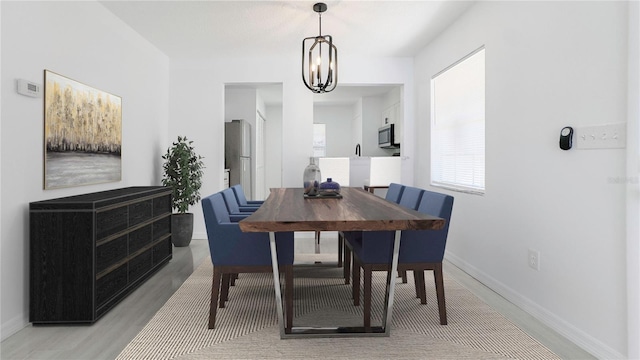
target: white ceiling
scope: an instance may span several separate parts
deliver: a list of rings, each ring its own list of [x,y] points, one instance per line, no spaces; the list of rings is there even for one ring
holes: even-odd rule
[[[271,54],[300,53],[302,38],[318,35],[318,15],[311,9],[316,1],[194,1],[190,0],[172,1],[126,1],[102,0],[103,5],[171,58],[267,56]],[[332,35],[340,54],[353,54],[370,56],[393,57],[412,56],[464,12],[474,2],[457,0],[439,1],[388,1],[324,0],[328,7],[322,18],[323,34]]]
[[[287,53],[301,55],[302,38],[318,35],[318,15],[311,9],[316,1],[221,1],[217,0],[199,1],[188,0],[174,1],[126,1],[102,0],[104,6],[172,59],[223,57],[280,56]],[[438,1],[425,0],[399,1],[324,0],[328,7],[322,18],[322,35],[331,34],[341,56],[412,57],[475,2],[458,0]],[[389,91],[390,87],[351,86],[340,85],[331,93],[316,95],[314,99],[328,103],[348,103],[350,99],[365,95],[377,95]],[[263,96],[266,103],[273,103],[278,94],[278,86],[264,85]]]

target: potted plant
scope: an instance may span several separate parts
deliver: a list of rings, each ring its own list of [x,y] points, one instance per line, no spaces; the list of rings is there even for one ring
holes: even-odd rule
[[[196,154],[192,145],[193,141],[187,140],[186,136],[178,136],[178,140],[172,146],[167,149],[167,153],[162,157],[164,160],[163,169],[164,173],[161,185],[172,188],[172,207],[178,212],[173,214],[171,219],[172,233],[172,239],[174,246],[179,247],[188,246],[191,240],[193,232],[193,213],[187,213],[189,206],[193,205],[201,199],[200,194],[204,164],[202,161],[203,157]]]

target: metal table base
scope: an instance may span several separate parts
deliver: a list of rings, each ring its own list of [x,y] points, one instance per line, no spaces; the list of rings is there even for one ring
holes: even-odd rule
[[[286,332],[283,308],[283,304],[275,238],[275,232],[269,232],[271,254],[278,321],[281,339],[300,338],[352,337],[386,337],[390,336],[390,323],[391,325],[395,288],[395,282],[392,274],[396,274],[397,270],[401,234],[401,230],[396,230],[395,235],[392,259],[391,268],[387,275],[387,283],[385,295],[385,304],[382,321],[382,326],[373,326],[368,329],[361,327],[338,327],[293,326],[290,332]]]

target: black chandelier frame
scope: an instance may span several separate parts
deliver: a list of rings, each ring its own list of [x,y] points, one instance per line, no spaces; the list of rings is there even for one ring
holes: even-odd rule
[[[338,54],[331,35],[322,35],[321,15],[327,10],[327,5],[323,3],[315,3],[313,9],[319,16],[319,35],[317,36],[304,38],[302,42],[302,78],[305,85],[308,89],[315,93],[325,93],[334,90],[338,82]],[[323,44],[328,52],[328,62],[323,64]],[[322,74],[327,74],[324,80]],[[314,57],[318,60],[315,64]]]

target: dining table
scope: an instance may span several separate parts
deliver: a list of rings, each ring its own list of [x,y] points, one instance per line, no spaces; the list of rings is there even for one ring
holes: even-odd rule
[[[444,228],[445,219],[421,213],[386,200],[360,188],[352,187],[342,187],[337,195],[306,197],[302,188],[272,188],[266,200],[253,214],[239,222],[240,229],[245,232],[268,232],[269,236],[278,320],[281,339],[311,337],[351,337],[390,336],[395,287],[395,279],[391,275],[397,272],[401,235],[402,230],[438,230]],[[295,232],[297,231],[395,231],[393,250],[391,261],[391,269],[388,274],[381,326],[362,327],[354,326],[291,326],[292,322],[285,322],[275,239],[275,232]],[[292,299],[288,299],[286,306],[292,306]]]

